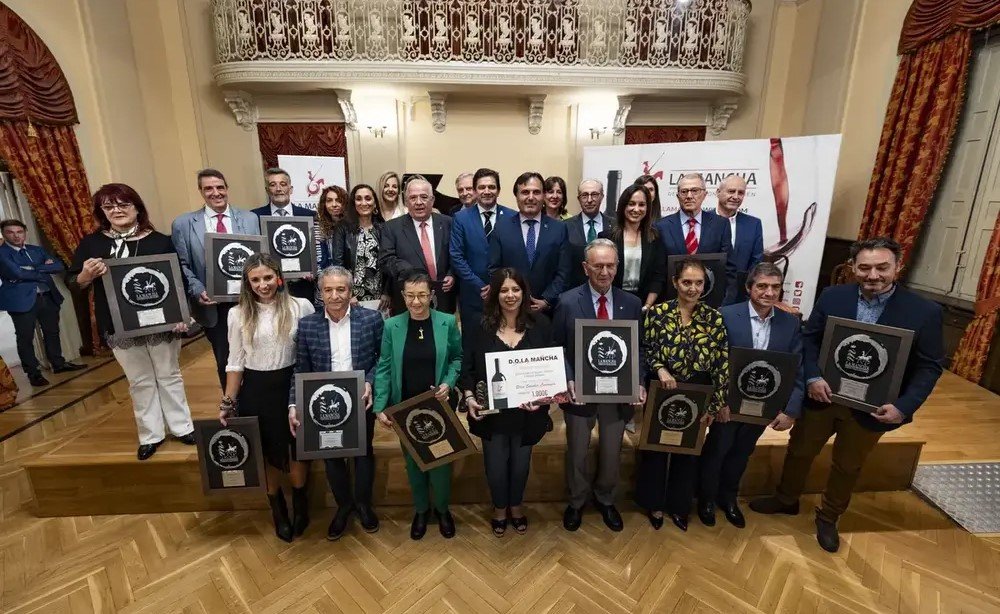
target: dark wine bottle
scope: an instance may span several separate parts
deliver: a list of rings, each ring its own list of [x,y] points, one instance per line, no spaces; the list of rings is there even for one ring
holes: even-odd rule
[[[495,358],[495,372],[491,379],[491,387],[493,395],[493,409],[505,409],[508,407],[506,389],[506,379],[500,370],[499,358]]]

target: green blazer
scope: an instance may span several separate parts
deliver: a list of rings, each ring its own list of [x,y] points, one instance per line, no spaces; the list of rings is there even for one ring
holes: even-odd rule
[[[376,368],[373,412],[378,413],[402,401],[403,352],[410,317],[408,311],[385,320],[380,357]],[[431,309],[430,314],[435,342],[437,385],[445,383],[454,389],[462,363],[462,352],[461,339],[455,316]]]

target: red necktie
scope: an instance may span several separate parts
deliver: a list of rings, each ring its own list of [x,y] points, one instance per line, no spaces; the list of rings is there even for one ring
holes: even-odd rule
[[[686,249],[688,254],[693,254],[697,252],[698,246],[698,240],[695,232],[696,220],[693,218],[689,218],[688,222],[689,228],[685,241]]]
[[[226,233],[227,231],[225,226],[223,222],[224,214],[220,213],[215,215],[217,220],[216,231],[218,233]]]
[[[597,318],[601,320],[606,320],[610,319],[607,308],[607,297],[603,294],[598,297],[598,303]]]
[[[420,242],[425,262],[427,266],[427,271],[432,280],[437,280],[436,265],[427,230],[427,222],[420,222]]]

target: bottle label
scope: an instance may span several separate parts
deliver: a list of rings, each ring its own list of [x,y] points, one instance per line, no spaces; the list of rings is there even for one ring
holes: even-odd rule
[[[505,398],[506,396],[505,385],[505,381],[493,381],[492,386],[493,395],[494,399]]]

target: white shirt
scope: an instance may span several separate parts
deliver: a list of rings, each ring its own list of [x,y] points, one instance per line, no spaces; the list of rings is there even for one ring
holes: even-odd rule
[[[535,244],[537,248],[541,227],[541,212],[537,216],[528,218],[522,214],[519,214],[521,222],[522,238],[526,247],[527,245],[527,241],[529,224],[525,223],[528,220],[535,220],[539,223],[534,224],[535,232]]]
[[[591,219],[593,219],[595,232],[598,236],[603,230],[603,216],[598,212],[595,218],[588,217],[586,213],[581,213],[581,220],[583,227],[583,234],[585,238],[587,237],[589,232]]]
[[[426,223],[426,231],[429,241],[430,249],[434,260],[433,265],[436,269],[437,264],[436,259],[437,256],[434,238],[433,223],[433,216],[422,222],[418,221],[410,216],[414,226],[418,241],[419,243],[421,239],[421,225]]]
[[[329,339],[331,351],[331,371],[351,371],[353,363],[351,349],[350,306],[342,319],[338,322],[334,322],[328,312],[324,314],[328,322],[329,328]]]
[[[731,243],[733,247],[735,247],[736,239],[736,220],[738,213],[727,218],[729,222],[731,230]],[[720,212],[719,215],[723,217],[727,217]]]
[[[217,223],[216,212],[206,205],[204,209],[206,228],[206,232],[217,232]],[[232,220],[230,207],[227,203],[226,209],[222,212],[223,216],[222,220],[228,234],[233,232]]]
[[[272,203],[270,205],[271,216],[293,216],[292,205],[290,202],[285,206],[280,208]]]
[[[479,214],[480,220],[485,229],[486,218],[487,219],[484,213],[488,212],[491,213],[490,218],[490,222],[493,228],[495,228],[497,223],[498,209],[495,205],[492,209],[487,209],[477,204],[476,206],[478,210]]]
[[[761,350],[766,350],[769,343],[771,327],[771,321],[774,315],[774,309],[773,307],[765,318],[761,318],[754,307],[752,303],[748,302],[753,344],[754,349]]]
[[[277,310],[275,304],[259,304],[258,320],[253,340],[248,346],[244,344],[242,312],[238,305],[230,309],[228,317],[228,337],[230,349],[228,362],[226,368],[226,372],[241,372],[247,369],[258,371],[276,371],[295,364],[295,345],[299,319],[314,312],[311,302],[305,299],[292,297],[292,326],[287,336],[280,339],[276,331],[277,321]]]
[[[610,287],[606,294],[603,295],[606,297],[606,308],[608,313],[609,319],[613,319],[613,293]],[[595,315],[598,313],[599,303],[599,299],[601,295],[593,286],[588,283],[592,299]]]
[[[689,231],[689,220],[692,219],[697,220],[694,228],[695,236],[700,244],[700,238],[702,227],[702,212],[701,210],[692,218],[685,212],[681,209],[679,217],[681,225],[682,236],[686,239]]]

